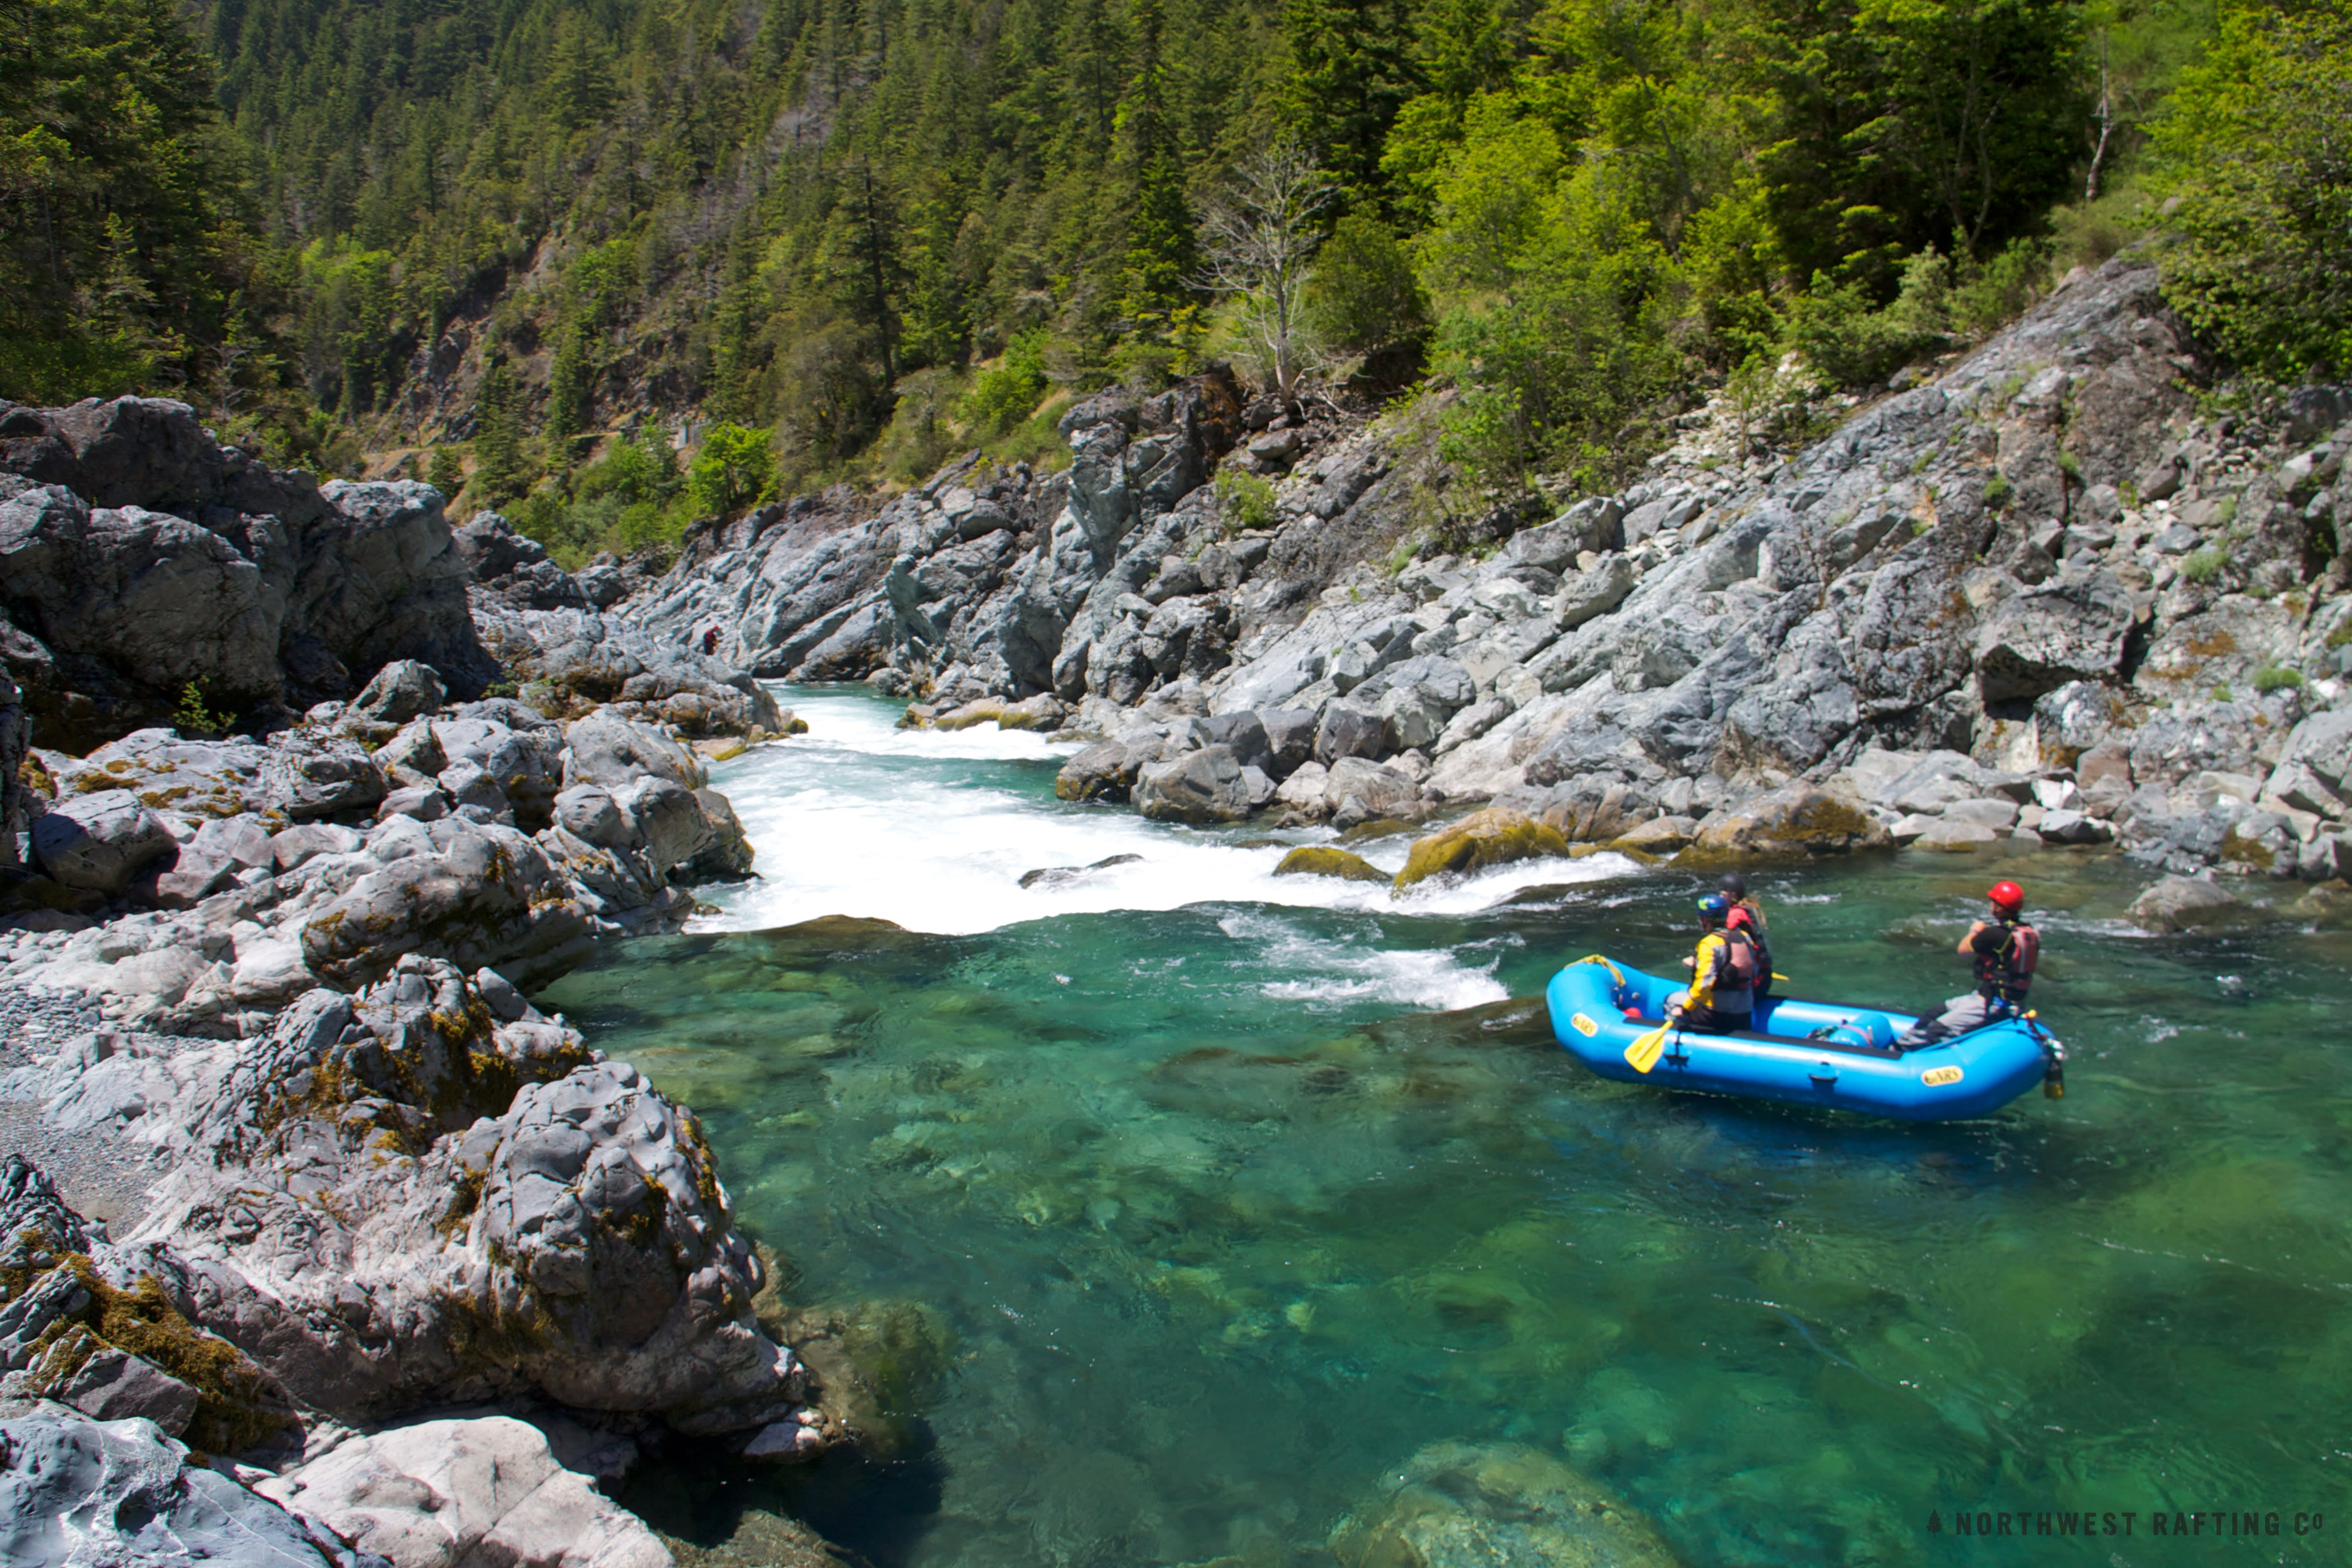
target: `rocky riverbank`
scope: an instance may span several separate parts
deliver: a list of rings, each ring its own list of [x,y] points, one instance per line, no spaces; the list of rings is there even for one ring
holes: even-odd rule
[[[2352,395],[2322,387],[2295,394],[2274,417],[2205,411],[2203,369],[2158,298],[2153,262],[2128,255],[2068,284],[1984,347],[1853,410],[1826,439],[1779,453],[1724,399],[1683,418],[1680,440],[1624,490],[1575,498],[1535,525],[1445,495],[1446,475],[1412,428],[1314,418],[1211,374],[1152,399],[1105,394],[1064,416],[1074,462],[1054,477],[961,461],[877,511],[835,496],[765,510],[705,534],[623,610],[673,639],[715,625],[730,654],[763,674],[868,680],[918,696],[910,722],[1019,721],[1098,740],[1064,770],[1061,793],[1185,821],[1407,821],[1488,803],[1543,821],[1572,840],[1706,859],[1905,843],[1953,851],[2119,844],[2163,869],[2334,880],[2352,869],[2344,695],[2352,611],[2336,529],[2352,504],[2341,457],[2352,441]],[[1210,481],[1222,465],[1273,482],[1270,516]]]
[[[775,1298],[774,1266],[740,1233],[694,1115],[524,999],[608,935],[677,930],[696,906],[688,886],[751,874],[752,850],[703,761],[800,728],[747,672],[602,617],[593,594],[490,516],[453,532],[427,486],[315,484],[215,446],[182,405],[127,398],[50,411],[0,405],[0,1079],[10,1152],[0,1180],[0,1528],[31,1562],[173,1562],[191,1550],[227,1563],[660,1564],[669,1548],[597,1489],[682,1434],[786,1462],[854,1436],[869,1405],[821,1315],[789,1317]]]

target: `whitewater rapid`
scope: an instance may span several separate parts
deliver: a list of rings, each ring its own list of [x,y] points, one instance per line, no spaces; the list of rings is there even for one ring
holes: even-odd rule
[[[1219,922],[1231,940],[1266,947],[1292,976],[1272,984],[1300,1001],[1379,997],[1414,1006],[1457,1007],[1502,999],[1493,952],[1388,951],[1308,931],[1284,917],[1284,910],[1453,916],[1483,910],[1531,887],[1596,882],[1635,870],[1617,855],[1531,860],[1394,895],[1383,885],[1273,874],[1292,844],[1332,841],[1328,831],[1267,833],[1253,827],[1195,828],[1150,821],[1122,806],[1073,805],[1052,797],[1051,774],[1076,746],[989,725],[956,732],[896,728],[897,708],[854,690],[779,687],[777,697],[811,725],[807,734],[764,745],[714,769],[713,783],[730,797],[756,850],[757,880],[698,891],[717,911],[697,920],[693,931],[761,930],[828,915],[879,918],[919,931],[967,935],[1055,917],[1215,904],[1251,907]],[[1030,870],[1083,867],[1124,855],[1135,860],[1024,888],[1019,879]],[[1402,865],[1406,841],[1402,837],[1355,847],[1385,870]]]

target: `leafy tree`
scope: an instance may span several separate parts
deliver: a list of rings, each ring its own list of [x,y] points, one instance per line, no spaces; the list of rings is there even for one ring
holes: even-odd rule
[[[2168,113],[2152,126],[2161,177],[2171,195],[2161,221],[2181,237],[2163,259],[2167,297],[2194,328],[2248,368],[2282,379],[2352,370],[2352,20],[2330,5],[2288,15],[2244,5],[2231,9],[2209,59],[2185,74]]]
[[[770,493],[775,468],[772,443],[768,433],[722,422],[711,427],[688,469],[686,479],[687,497],[698,513],[730,515],[757,503]]]

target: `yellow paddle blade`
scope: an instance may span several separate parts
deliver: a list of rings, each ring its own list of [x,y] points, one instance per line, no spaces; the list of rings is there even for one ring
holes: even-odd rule
[[[1777,981],[1787,981],[1790,977],[1776,972],[1772,973],[1771,978]]]
[[[1637,1037],[1626,1049],[1623,1059],[1638,1072],[1645,1074],[1651,1071],[1663,1054],[1664,1040],[1670,1026],[1664,1024]]]

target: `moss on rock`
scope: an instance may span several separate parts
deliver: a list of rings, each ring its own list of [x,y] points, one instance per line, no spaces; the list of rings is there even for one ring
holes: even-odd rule
[[[1542,857],[1568,857],[1570,846],[1559,830],[1526,814],[1503,807],[1488,807],[1465,817],[1436,833],[1414,841],[1403,869],[1394,879],[1394,886],[1401,889],[1437,875],[1465,874],[1497,865]]]
[[[1388,883],[1390,876],[1359,856],[1331,846],[1307,846],[1292,849],[1274,870],[1276,876],[1311,875],[1360,881]]]

